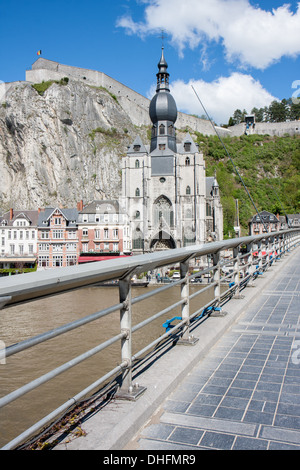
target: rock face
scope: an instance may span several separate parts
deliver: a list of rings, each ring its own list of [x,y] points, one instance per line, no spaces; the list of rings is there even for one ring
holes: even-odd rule
[[[139,132],[142,138],[146,138],[147,127],[136,129],[129,116],[119,104],[117,98],[101,87],[94,87],[70,80],[66,83],[54,82],[43,93],[38,91],[28,82],[18,82],[11,85],[0,105],[0,209],[6,210],[10,207],[29,209],[61,204],[65,207],[72,207],[81,199],[86,203],[94,199],[115,198],[119,196],[121,184],[121,160],[127,149]]]

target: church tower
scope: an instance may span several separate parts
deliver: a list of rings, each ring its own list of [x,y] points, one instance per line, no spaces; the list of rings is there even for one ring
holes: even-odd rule
[[[177,117],[177,107],[174,99],[170,92],[168,66],[164,56],[164,48],[162,52],[158,67],[156,92],[150,103],[149,114],[152,125],[150,145],[144,145],[139,136],[136,138],[123,159],[122,178],[122,196],[130,221],[132,233],[132,253],[141,253],[167,249],[178,248],[189,245],[204,243],[207,237],[206,220],[206,186],[205,167],[203,157],[189,133],[185,135],[183,142],[177,143],[175,124]]]

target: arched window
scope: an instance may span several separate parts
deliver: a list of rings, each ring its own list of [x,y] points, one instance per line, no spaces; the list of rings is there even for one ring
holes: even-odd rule
[[[162,123],[159,127],[159,133],[160,135],[164,135],[165,133],[165,127]]]
[[[190,195],[191,194],[191,190],[190,186],[187,186],[186,189],[186,195]]]
[[[190,158],[188,157],[186,157],[185,162],[185,166],[190,166]]]
[[[140,211],[137,210],[135,213],[135,219],[140,219]]]
[[[135,168],[139,168],[140,167],[140,163],[139,160],[136,160],[135,163]]]
[[[160,196],[155,202],[153,207],[154,213],[154,223],[155,225],[159,225],[164,223],[168,225],[169,227],[173,227],[174,225],[174,212],[172,206],[172,204],[170,200],[164,196]]]
[[[135,192],[135,196],[138,197],[140,196],[140,189],[138,188],[136,188]]]

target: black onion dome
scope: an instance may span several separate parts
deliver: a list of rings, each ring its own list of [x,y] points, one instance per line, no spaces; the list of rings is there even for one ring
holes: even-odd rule
[[[177,116],[177,108],[176,103],[172,95],[167,91],[160,91],[153,97],[150,104],[149,111],[150,118],[153,124],[157,123],[159,121],[170,121],[175,123]]]

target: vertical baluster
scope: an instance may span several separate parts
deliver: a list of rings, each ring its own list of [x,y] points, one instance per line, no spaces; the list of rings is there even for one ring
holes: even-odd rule
[[[121,380],[121,387],[115,395],[117,398],[129,400],[135,400],[147,389],[136,384],[133,384],[132,379],[132,315],[131,292],[131,280],[132,273],[119,281],[119,294],[120,302],[123,302],[123,306],[120,311],[120,330],[127,335],[121,340],[121,362],[127,364],[126,368],[123,372]]]
[[[177,344],[188,345],[193,345],[199,340],[190,334],[190,321],[189,288],[189,259],[184,262],[180,263],[180,273],[181,279],[186,279],[181,285],[181,299],[185,301],[181,308],[181,314],[182,320],[186,320],[186,324],[183,328],[183,333],[180,339]]]

